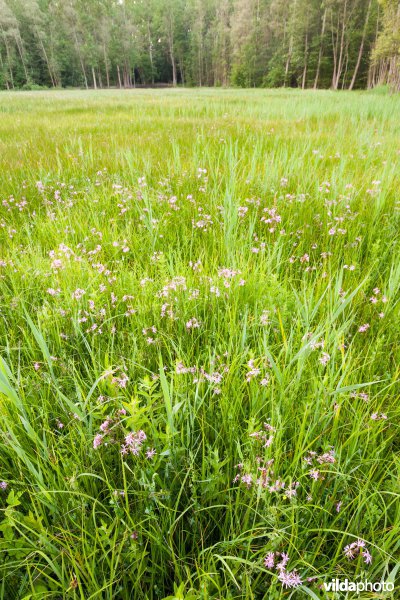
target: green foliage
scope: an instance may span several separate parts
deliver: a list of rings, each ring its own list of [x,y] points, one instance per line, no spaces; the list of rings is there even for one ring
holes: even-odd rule
[[[51,0],[0,0],[0,88],[37,89],[31,86],[96,88],[150,86],[161,84],[196,86],[281,87],[356,89],[397,82],[398,75],[399,17],[397,0],[386,0],[379,9],[378,0],[240,0],[70,0],[66,2]]]
[[[383,15],[382,21],[383,25],[379,34],[372,56],[375,69],[379,74],[376,76],[378,85],[388,84],[393,91],[400,91],[400,5],[398,0],[381,0]]]

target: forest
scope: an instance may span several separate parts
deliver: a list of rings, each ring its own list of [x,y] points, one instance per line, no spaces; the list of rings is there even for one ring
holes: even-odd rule
[[[400,0],[0,0],[0,89],[30,89],[53,87],[71,87],[94,88],[150,86],[159,85],[323,88],[340,89],[363,89],[385,84],[396,90],[400,89]]]

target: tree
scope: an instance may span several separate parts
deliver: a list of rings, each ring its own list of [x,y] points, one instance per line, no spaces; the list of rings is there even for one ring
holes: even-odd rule
[[[195,85],[283,86],[343,89],[351,89],[386,83],[398,88],[399,65],[399,0],[0,0],[0,86],[8,89],[36,84],[47,86],[124,87],[159,83]]]
[[[211,30],[211,35],[213,42],[211,51],[212,55],[213,85],[217,85],[227,86],[229,81],[229,76],[231,57],[231,42],[230,19],[231,13],[229,0],[221,0],[216,7],[215,16]]]
[[[400,0],[381,0],[381,4],[383,12],[382,22],[383,26],[377,38],[376,44],[373,53],[373,65],[377,73],[375,81],[376,84],[388,83],[393,90],[400,91]]]

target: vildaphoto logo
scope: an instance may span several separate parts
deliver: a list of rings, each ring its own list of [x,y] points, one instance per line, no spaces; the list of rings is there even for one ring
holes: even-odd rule
[[[365,591],[382,592],[390,592],[394,590],[394,583],[381,581],[380,582],[358,581],[357,582],[351,581],[347,579],[341,580],[337,579],[333,579],[329,582],[324,582],[325,591],[353,591],[360,593]]]

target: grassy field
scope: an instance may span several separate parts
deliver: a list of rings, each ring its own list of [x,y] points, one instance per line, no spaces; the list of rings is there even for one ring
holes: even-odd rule
[[[352,598],[352,593],[323,590],[332,579],[398,584],[400,557],[398,343],[400,136],[400,97],[376,93],[204,90],[6,93],[0,94],[0,300],[0,596],[1,600],[66,599],[93,600]],[[399,586],[391,592],[356,596],[398,599]]]

